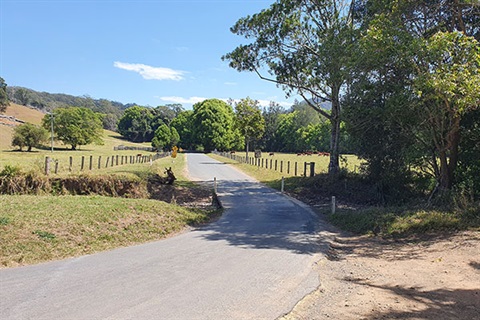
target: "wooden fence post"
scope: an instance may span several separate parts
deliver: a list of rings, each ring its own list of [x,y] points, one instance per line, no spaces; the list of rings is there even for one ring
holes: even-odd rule
[[[310,177],[314,177],[315,175],[315,162],[311,162],[310,165]]]
[[[119,157],[117,153],[116,158],[116,166],[120,165],[119,164]]]
[[[290,161],[288,161],[287,164],[287,174],[290,174]]]
[[[275,171],[277,171],[277,158],[275,161]]]
[[[98,161],[98,169],[101,169],[101,156],[99,156]]]
[[[295,162],[294,171],[294,176],[297,176],[297,172],[298,164],[299,163]]]
[[[283,160],[281,160],[280,163],[280,171],[282,174],[283,170]]]
[[[45,159],[45,175],[49,175],[50,169],[50,159],[51,158],[47,157]]]
[[[71,155],[69,158],[69,172],[72,172],[73,164],[73,158]]]
[[[83,155],[81,158],[81,169],[79,170],[83,171],[84,167],[84,162],[85,160]]]
[[[55,174],[58,174],[58,169],[59,163],[57,159],[55,162]]]
[[[109,157],[107,155],[106,163],[105,164],[105,168],[108,168],[109,161]]]
[[[93,157],[91,154],[89,161],[89,170],[91,171],[93,168]]]
[[[111,159],[111,167],[115,166],[114,165],[114,156],[112,156]]]
[[[307,162],[304,162],[304,172],[303,176],[306,177],[307,177]]]

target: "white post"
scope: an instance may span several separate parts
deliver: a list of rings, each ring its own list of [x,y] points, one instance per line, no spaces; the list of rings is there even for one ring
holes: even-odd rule
[[[283,194],[284,190],[284,178],[282,175],[281,186],[281,191]]]
[[[217,194],[217,184],[216,177],[214,177],[214,193]]]
[[[332,214],[335,214],[336,205],[335,196],[332,196],[331,210]]]

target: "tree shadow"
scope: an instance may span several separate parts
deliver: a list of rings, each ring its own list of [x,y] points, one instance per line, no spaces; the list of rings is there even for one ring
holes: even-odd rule
[[[314,213],[297,202],[268,187],[256,182],[238,180],[234,181],[219,181],[218,193],[221,203],[226,210],[223,216],[216,222],[202,228],[202,237],[210,241],[225,241],[230,245],[244,248],[288,250],[298,254],[313,254],[327,251],[329,247],[329,240],[333,238],[334,232],[326,229],[320,222]]]
[[[473,268],[479,270],[480,270],[480,263],[478,262],[472,261],[468,264]],[[480,300],[480,297],[479,298]]]
[[[374,310],[366,316],[369,319],[480,319],[480,287],[476,289],[439,289],[427,291],[417,287],[392,286],[384,285],[374,285],[362,279],[353,279],[347,278],[343,280],[361,285],[386,291],[402,299],[407,299],[416,307],[409,310],[396,310],[393,304],[388,310]]]
[[[430,248],[439,241],[444,241],[450,239],[455,233],[444,233],[428,234],[413,236],[402,238],[386,238],[366,236],[337,236],[331,244],[329,252],[339,260],[349,257],[360,257],[375,258],[380,257],[388,261],[410,260],[418,258],[429,252],[435,252],[437,249]],[[474,268],[478,263],[471,262]]]

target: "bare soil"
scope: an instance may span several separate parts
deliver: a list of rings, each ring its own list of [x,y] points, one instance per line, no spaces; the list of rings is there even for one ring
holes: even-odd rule
[[[480,319],[480,233],[469,231],[441,236],[431,236],[420,239],[407,239],[399,241],[365,237],[335,237],[325,258],[318,261],[317,267],[320,280],[319,288],[301,301],[285,319]]]

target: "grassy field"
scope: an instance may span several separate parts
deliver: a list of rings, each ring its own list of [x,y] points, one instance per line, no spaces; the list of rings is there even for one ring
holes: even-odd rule
[[[268,166],[268,170],[274,170],[276,161],[276,171],[280,172],[281,168],[284,176],[295,176],[295,163],[297,167],[297,176],[301,176],[304,175],[304,163],[310,164],[311,162],[315,163],[315,174],[322,174],[328,172],[329,156],[309,155],[301,155],[285,153],[275,153],[272,155],[264,151],[260,160],[260,168],[263,164],[263,170]],[[346,155],[341,155],[340,164],[341,168],[345,169],[350,172],[358,172],[362,162],[357,156],[345,154]],[[236,158],[245,157],[245,152],[236,152],[235,154]],[[310,173],[310,167],[307,165],[307,177]],[[248,157],[253,158],[254,157],[254,153],[250,152]],[[290,168],[288,171],[288,163],[290,163]]]

